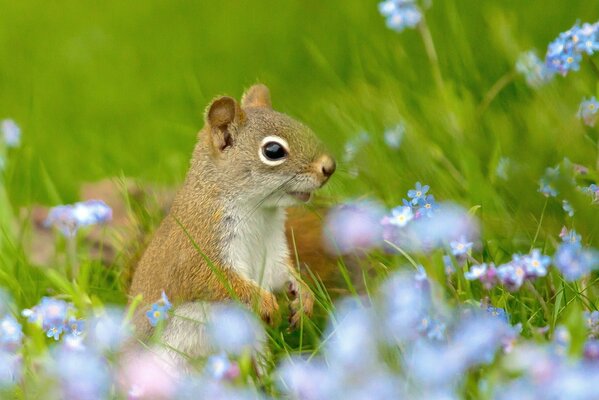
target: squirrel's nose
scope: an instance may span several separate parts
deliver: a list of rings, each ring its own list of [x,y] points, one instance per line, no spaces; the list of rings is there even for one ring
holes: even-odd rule
[[[318,163],[320,170],[325,178],[327,178],[327,179],[335,172],[336,168],[336,163],[334,159],[330,156],[328,155],[324,155],[319,158]]]

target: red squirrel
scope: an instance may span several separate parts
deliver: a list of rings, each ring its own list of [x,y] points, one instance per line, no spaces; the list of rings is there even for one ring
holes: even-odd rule
[[[143,300],[133,321],[141,338],[148,337],[152,329],[145,315],[148,305],[159,299],[163,290],[174,305],[174,317],[166,321],[162,339],[169,347],[192,356],[202,355],[203,333],[193,321],[204,321],[206,308],[212,303],[234,298],[249,306],[255,305],[260,316],[272,324],[279,309],[274,292],[286,288],[292,300],[290,321],[292,326],[298,323],[301,313],[311,316],[314,300],[310,289],[299,277],[288,238],[292,229],[286,229],[286,208],[309,201],[314,191],[322,187],[336,171],[335,161],[310,128],[286,115],[272,110],[269,89],[258,83],[245,92],[240,103],[230,97],[219,97],[212,101],[205,112],[205,125],[199,134],[185,182],[176,195],[169,212],[155,233],[135,269],[129,293],[131,298],[142,294]],[[301,233],[304,223],[319,231],[320,223],[306,213],[295,211],[297,218],[291,224],[298,251],[308,252],[320,247],[320,234],[308,238]],[[312,259],[319,264],[317,257],[307,254],[306,261]]]

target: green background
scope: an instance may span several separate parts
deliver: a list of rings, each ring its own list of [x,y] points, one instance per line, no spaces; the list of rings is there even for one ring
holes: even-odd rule
[[[260,81],[271,87],[275,108],[300,118],[314,129],[340,159],[345,141],[365,130],[372,141],[359,152],[354,165],[343,165],[325,194],[337,201],[348,196],[375,196],[392,206],[418,180],[429,183],[437,199],[451,199],[467,206],[482,205],[480,214],[486,227],[496,229],[501,237],[510,238],[517,233],[532,238],[545,200],[536,190],[544,169],[566,158],[594,169],[597,163],[597,148],[590,140],[597,132],[585,128],[575,117],[580,100],[595,93],[597,78],[587,58],[581,70],[535,91],[512,72],[519,53],[535,47],[542,57],[549,42],[579,19],[592,22],[599,19],[599,8],[595,1],[483,1],[477,0],[435,1],[426,13],[444,83],[440,90],[433,78],[434,68],[417,29],[398,34],[387,29],[374,1],[204,1],[121,1],[0,1],[0,118],[13,117],[23,128],[23,147],[13,152],[7,172],[10,196],[15,204],[75,202],[80,183],[113,176],[135,176],[151,182],[176,183],[183,179],[196,134],[203,124],[203,111],[212,97],[223,93],[239,97],[245,87]],[[389,149],[382,143],[382,132],[402,119],[408,128],[400,150]],[[597,212],[587,207],[576,215],[582,222],[575,226],[592,242],[597,235]],[[550,201],[547,214],[557,219],[544,228],[554,237],[564,221],[560,202]],[[484,104],[491,88],[502,77],[508,81],[488,106]],[[507,181],[496,176],[496,167],[502,157],[510,160]],[[589,199],[577,193],[565,193],[579,210]],[[361,173],[355,180],[346,171],[359,166]]]

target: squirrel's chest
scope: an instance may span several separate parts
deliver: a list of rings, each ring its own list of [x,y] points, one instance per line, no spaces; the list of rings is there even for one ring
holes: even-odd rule
[[[289,279],[289,272],[287,264],[289,255],[289,251],[285,234],[285,211],[281,209],[260,209],[250,213],[239,213],[239,215],[231,215],[229,220],[233,227],[230,231],[230,237],[226,239],[223,257],[227,265],[235,269],[241,276],[254,281],[264,288],[270,290],[281,288]]]

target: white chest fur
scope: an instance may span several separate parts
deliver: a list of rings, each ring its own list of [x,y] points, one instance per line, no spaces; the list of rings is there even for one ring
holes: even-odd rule
[[[291,278],[287,263],[289,251],[285,235],[285,224],[286,214],[284,209],[278,208],[262,208],[252,211],[241,210],[228,216],[233,226],[232,233],[225,241],[226,245],[223,257],[228,265],[236,270],[241,276],[254,281],[262,287],[268,290],[280,289]]]

